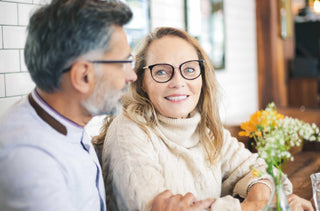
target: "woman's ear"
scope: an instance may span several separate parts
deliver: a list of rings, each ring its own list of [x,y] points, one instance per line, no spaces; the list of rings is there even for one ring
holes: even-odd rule
[[[89,93],[91,89],[94,85],[95,81],[95,73],[92,64],[86,61],[79,61],[75,63],[71,66],[70,73],[70,80],[73,87],[79,92],[83,94]]]

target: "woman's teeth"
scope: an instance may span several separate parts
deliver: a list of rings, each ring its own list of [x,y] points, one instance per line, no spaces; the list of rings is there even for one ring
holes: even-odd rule
[[[187,98],[187,96],[175,96],[173,97],[164,97],[167,99],[171,101],[179,101]]]

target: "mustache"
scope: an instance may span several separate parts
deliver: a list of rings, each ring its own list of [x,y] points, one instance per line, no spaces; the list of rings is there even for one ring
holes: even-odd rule
[[[129,89],[129,85],[130,87],[129,83],[126,83],[125,86],[121,91],[123,92],[127,92]]]
[[[128,92],[130,86],[129,83],[125,83],[127,84],[119,91],[119,93],[121,96],[126,93]]]

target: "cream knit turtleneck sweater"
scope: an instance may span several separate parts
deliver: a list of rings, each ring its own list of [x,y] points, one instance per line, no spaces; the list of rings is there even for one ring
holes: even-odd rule
[[[174,194],[185,194],[190,192],[199,200],[211,197],[218,198],[210,210],[241,210],[239,201],[231,196],[239,195],[245,199],[248,186],[257,179],[252,176],[250,166],[254,166],[262,171],[266,168],[264,161],[258,158],[257,154],[253,154],[243,147],[244,145],[231,136],[227,130],[224,131],[224,140],[221,159],[214,165],[210,164],[200,142],[197,127],[200,120],[199,112],[194,112],[189,119],[175,119],[159,116],[159,124],[154,130],[150,130],[151,138],[135,123],[122,114],[115,119],[108,130],[102,155],[102,164],[106,187],[108,209],[131,210],[149,210],[154,196],[169,188]],[[287,179],[284,185],[288,194],[292,191],[291,183]]]

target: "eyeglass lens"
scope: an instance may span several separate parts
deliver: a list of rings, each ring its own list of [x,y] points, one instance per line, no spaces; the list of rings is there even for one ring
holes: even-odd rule
[[[153,66],[152,65],[151,72],[152,76],[155,81],[160,82],[166,82],[170,80],[174,72],[174,68],[172,65],[168,64],[157,64]],[[180,68],[180,74],[181,74],[183,78],[190,80],[197,78],[201,73],[200,62],[201,61],[189,61],[180,65],[179,70]]]

